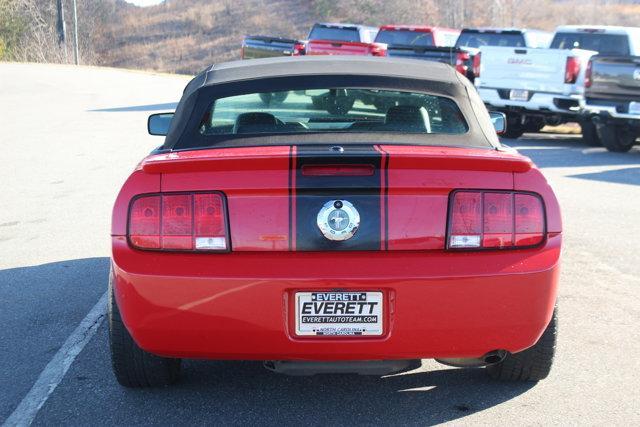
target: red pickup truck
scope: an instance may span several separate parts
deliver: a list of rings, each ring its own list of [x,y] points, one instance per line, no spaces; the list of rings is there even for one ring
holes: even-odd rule
[[[350,55],[373,56],[386,56],[386,45],[373,42],[379,29],[361,25],[349,24],[316,23],[310,31],[305,50],[305,55]]]

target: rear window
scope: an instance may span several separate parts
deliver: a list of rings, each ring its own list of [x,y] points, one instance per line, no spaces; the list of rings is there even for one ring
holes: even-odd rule
[[[526,45],[524,37],[522,33],[490,32],[463,31],[460,35],[456,43],[456,47],[466,47],[479,48],[483,46],[521,47],[525,47]]]
[[[357,28],[341,27],[334,27],[318,26],[319,25],[313,27],[309,35],[309,40],[330,40],[337,41],[356,42],[360,42],[360,36]]]
[[[383,43],[390,45],[402,45],[424,47],[434,46],[433,34],[431,32],[427,32],[404,30],[381,30],[378,34],[375,40],[376,42]]]
[[[469,130],[463,115],[455,102],[449,98],[421,93],[384,90],[340,88],[256,93],[226,97],[215,100],[200,122],[199,131],[201,135],[264,134],[353,132],[381,132],[423,134],[462,134]]]
[[[580,33],[557,33],[554,37],[550,48],[561,49],[572,49],[576,48],[596,51],[603,55],[614,55],[625,56],[630,54],[628,40],[627,35],[616,34]]]

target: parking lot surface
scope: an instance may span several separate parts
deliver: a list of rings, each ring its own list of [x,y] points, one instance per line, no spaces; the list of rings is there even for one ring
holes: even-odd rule
[[[40,409],[32,412],[35,425],[228,424],[307,424],[314,425],[385,424],[599,424],[632,425],[640,422],[640,287],[640,146],[623,155],[583,145],[578,135],[532,134],[508,143],[533,159],[542,169],[556,191],[563,210],[565,242],[559,303],[560,334],[556,364],[549,378],[538,384],[497,383],[487,379],[481,369],[470,370],[452,369],[426,359],[420,369],[399,375],[383,377],[341,376],[287,377],[264,370],[259,362],[225,362],[185,361],[182,381],[173,388],[128,391],[117,384],[111,372],[106,325],[101,314],[96,321],[97,330],[60,380],[51,384]],[[146,134],[146,115],[173,109],[187,80],[183,77],[98,68],[4,63],[0,65],[0,139],[2,143],[0,237],[0,422],[15,420],[30,391],[82,321],[105,293],[109,266],[109,228],[111,208],[120,185],[142,157],[162,141]]]

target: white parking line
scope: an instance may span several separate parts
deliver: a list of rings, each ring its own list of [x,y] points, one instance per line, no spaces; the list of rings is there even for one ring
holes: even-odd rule
[[[40,409],[63,379],[70,366],[78,355],[95,334],[105,317],[106,313],[107,292],[105,292],[83,320],[67,339],[59,350],[44,369],[31,389],[11,415],[4,422],[3,426],[28,426],[32,423]]]

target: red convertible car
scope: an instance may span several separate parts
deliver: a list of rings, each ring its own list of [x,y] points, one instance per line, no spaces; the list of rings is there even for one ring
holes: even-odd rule
[[[109,319],[111,355],[117,381],[128,387],[165,385],[178,379],[181,358],[259,360],[277,373],[300,374],[331,372],[382,374],[412,369],[425,357],[456,366],[486,366],[491,377],[508,380],[540,380],[549,375],[557,337],[555,312],[562,228],[558,201],[543,176],[530,160],[501,145],[495,131],[502,129],[504,116],[496,115],[494,124],[472,85],[450,66],[433,62],[379,58],[318,56],[261,59],[213,65],[187,84],[176,111],[149,117],[149,133],[166,135],[164,143],[138,165],[121,189],[113,210]],[[314,96],[339,106],[347,91],[360,94],[358,99],[394,98],[385,112],[359,101],[338,109],[317,108]],[[287,92],[286,101],[267,106],[259,98],[264,93]]]

